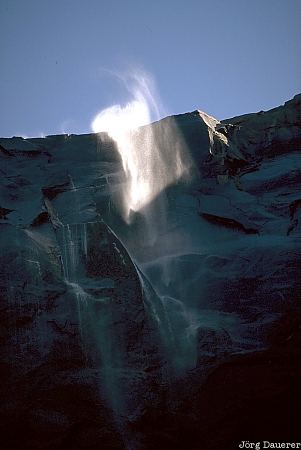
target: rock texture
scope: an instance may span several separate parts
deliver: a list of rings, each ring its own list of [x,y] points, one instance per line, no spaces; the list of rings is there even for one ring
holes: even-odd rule
[[[189,178],[168,187],[143,211],[133,214],[131,225],[124,223],[117,210],[125,180],[115,143],[105,135],[64,135],[33,139],[0,139],[1,183],[0,208],[1,274],[0,282],[1,310],[1,448],[6,449],[169,449],[205,450],[236,448],[241,439],[297,439],[300,398],[301,203],[301,94],[272,111],[244,115],[220,122],[200,111],[167,118],[150,126],[162,152],[168,146],[181,142],[193,162]],[[170,126],[174,134],[173,143],[166,139]]]

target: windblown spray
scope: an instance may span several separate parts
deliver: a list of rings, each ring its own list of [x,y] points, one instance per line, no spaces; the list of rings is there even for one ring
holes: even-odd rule
[[[124,106],[115,105],[101,111],[94,119],[92,123],[92,128],[95,133],[106,132],[115,141],[122,160],[123,167],[126,177],[126,186],[123,193],[122,212],[125,219],[129,224],[131,217],[131,211],[140,211],[151,202],[168,186],[189,173],[189,164],[187,156],[184,152],[184,145],[180,140],[179,135],[175,133],[170,121],[168,126],[164,125],[164,135],[158,139],[160,125],[155,126],[144,126],[161,117],[163,112],[160,107],[160,103],[155,94],[155,86],[152,78],[144,73],[138,72],[124,80],[127,88],[134,99]]]

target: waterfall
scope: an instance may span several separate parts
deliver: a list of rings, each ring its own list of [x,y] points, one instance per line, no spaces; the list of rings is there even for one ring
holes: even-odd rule
[[[80,335],[87,362],[97,369],[98,384],[101,397],[105,400],[113,415],[115,424],[125,442],[125,448],[129,450],[140,449],[139,445],[134,442],[136,437],[131,437],[126,430],[125,422],[131,417],[136,418],[144,408],[144,403],[148,401],[144,396],[145,389],[153,389],[147,386],[154,374],[148,375],[144,369],[158,364],[157,347],[157,328],[146,319],[141,286],[135,266],[117,237],[103,221],[85,223],[67,224],[57,230],[59,240],[62,251],[62,260],[66,283],[72,296],[76,298],[81,331]],[[156,378],[160,377],[159,369]]]
[[[154,90],[153,82],[145,73],[132,76],[133,86],[129,89],[134,99],[123,106],[116,104],[100,112],[94,119],[92,123],[92,130],[96,133],[106,132],[116,143],[121,159],[126,181],[122,194],[122,204],[121,213],[128,224],[132,221],[132,213],[139,211],[145,215],[149,227],[153,226],[158,217],[154,217],[146,207],[152,202],[170,185],[184,177],[189,176],[191,161],[185,149],[185,145],[172,119],[162,125],[159,121],[153,126],[148,126],[153,119],[159,119],[160,111]]]
[[[145,295],[145,299],[149,312],[157,323],[159,328],[163,348],[173,374],[178,376],[182,374],[187,370],[195,367],[197,360],[196,335],[198,324],[195,315],[186,306],[184,302],[166,295],[159,295],[159,293],[155,288],[156,283],[152,276],[149,280],[139,269],[139,277]]]
[[[158,115],[159,109],[155,95],[152,90],[153,84],[146,75],[135,74],[133,86],[130,91],[134,99],[124,106],[115,105],[100,112],[93,121],[92,126],[93,131],[98,133],[105,132],[116,142],[116,146],[120,155],[125,178],[117,204],[120,208],[120,212],[126,224],[124,229],[119,230],[121,237],[125,239],[127,247],[140,270],[144,270],[140,263],[138,254],[143,252],[152,260],[152,248],[161,246],[163,252],[165,235],[168,231],[168,198],[165,192],[168,188],[191,178],[193,164],[183,138],[173,118],[168,118],[162,121],[150,124],[151,120]],[[144,286],[153,317],[158,323],[161,331],[162,343],[172,367],[177,371],[194,366],[196,359],[196,350],[193,314],[187,310],[184,299],[176,299],[171,296],[161,297],[158,292],[156,278],[149,277],[149,282],[157,293],[152,295],[141,277],[141,282]],[[166,279],[171,278],[166,265],[163,275]]]

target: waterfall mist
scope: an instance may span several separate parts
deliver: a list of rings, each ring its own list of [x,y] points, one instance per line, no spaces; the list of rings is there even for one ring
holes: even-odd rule
[[[127,223],[131,222],[132,212],[140,211],[146,218],[149,226],[155,220],[147,207],[165,188],[180,179],[188,176],[191,164],[187,154],[184,150],[185,146],[174,124],[170,120],[168,125],[163,127],[159,124],[152,126],[145,126],[158,119],[164,114],[157,96],[154,82],[148,74],[138,72],[130,75],[125,81],[126,87],[134,99],[124,106],[114,105],[101,111],[94,119],[92,123],[92,128],[95,133],[106,132],[116,142],[118,151],[120,155],[126,179],[126,184],[123,189],[122,198],[122,215]],[[159,214],[163,214],[162,207]]]
[[[182,238],[181,233],[171,233],[170,227],[173,220],[170,216],[170,211],[175,205],[170,204],[169,189],[177,189],[177,184],[190,181],[193,177],[193,162],[183,137],[174,118],[170,117],[157,121],[164,113],[152,79],[146,73],[138,72],[123,80],[127,89],[132,94],[132,100],[123,106],[116,104],[102,111],[95,117],[91,126],[95,133],[106,132],[116,142],[116,146],[121,158],[125,181],[120,184],[117,205],[126,225],[118,233],[137,264],[159,296],[161,304],[153,303],[152,310],[160,326],[162,341],[171,364],[177,372],[195,365],[194,314],[186,304],[185,298],[174,298],[166,293],[166,289],[162,289],[162,284],[169,290],[169,286],[175,275],[171,270],[170,258],[166,258],[167,254],[172,254]],[[154,296],[148,295],[151,303]],[[153,270],[154,264],[159,270]]]

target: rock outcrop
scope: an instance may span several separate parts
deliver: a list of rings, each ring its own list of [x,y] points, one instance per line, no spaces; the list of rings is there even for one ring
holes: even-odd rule
[[[162,152],[166,146],[181,142],[192,162],[189,179],[180,180],[157,196],[146,209],[154,227],[150,230],[143,211],[133,213],[131,225],[124,223],[117,210],[125,178],[115,143],[106,135],[66,135],[29,139],[18,138],[0,139],[1,188],[0,207],[1,275],[0,279],[1,315],[1,449],[104,449],[149,450],[157,448],[197,450],[236,448],[241,439],[297,439],[297,408],[300,403],[301,251],[301,94],[276,109],[219,121],[199,111],[167,118],[150,126]],[[172,143],[165,139],[164,131],[172,125],[175,135]]]

